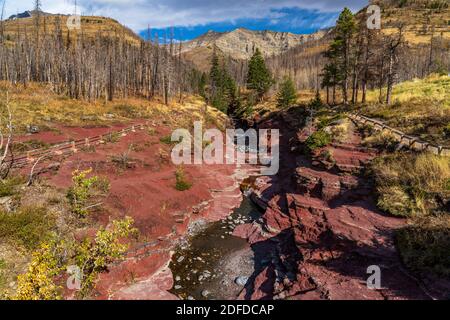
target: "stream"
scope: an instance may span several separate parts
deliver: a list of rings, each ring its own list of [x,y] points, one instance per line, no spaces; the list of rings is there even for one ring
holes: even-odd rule
[[[232,233],[237,225],[251,222],[260,218],[262,214],[256,206],[246,196],[239,208],[235,209],[232,215],[225,219],[208,225],[203,230],[189,238],[184,244],[180,245],[173,257],[170,265],[174,278],[175,283],[171,292],[182,299],[194,300],[222,300],[235,299],[242,290],[254,270],[254,255],[246,240],[233,236]]]

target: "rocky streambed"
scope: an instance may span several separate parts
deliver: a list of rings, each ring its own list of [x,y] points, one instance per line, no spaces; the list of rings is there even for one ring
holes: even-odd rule
[[[223,300],[236,298],[244,288],[254,271],[255,261],[254,253],[245,239],[234,236],[233,232],[237,226],[251,223],[259,218],[262,214],[258,209],[248,198],[244,198],[240,207],[234,210],[233,214],[228,217],[217,222],[211,223],[205,226],[181,243],[173,257],[170,266],[174,279],[174,286],[171,292],[182,299],[196,300],[201,299],[218,299]]]

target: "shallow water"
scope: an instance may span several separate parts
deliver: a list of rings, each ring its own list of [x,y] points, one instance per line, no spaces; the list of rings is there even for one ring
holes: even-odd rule
[[[245,198],[240,207],[236,209],[232,215],[226,219],[210,224],[202,231],[189,239],[186,244],[179,247],[173,257],[170,266],[175,280],[175,284],[171,292],[183,299],[234,299],[244,287],[235,283],[236,277],[249,277],[253,272],[254,268],[253,253],[246,240],[230,235],[237,225],[254,221],[260,217],[261,213],[258,209],[248,198]]]

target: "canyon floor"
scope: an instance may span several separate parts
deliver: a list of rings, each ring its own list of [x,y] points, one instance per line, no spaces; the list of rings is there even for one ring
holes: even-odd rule
[[[94,148],[81,149],[63,158],[41,163],[56,169],[43,171],[39,179],[62,193],[69,188],[73,171],[91,168],[95,174],[107,178],[111,184],[111,189],[101,208],[95,212],[89,225],[75,230],[76,237],[94,233],[98,226],[107,225],[113,219],[129,216],[133,218],[140,234],[123,260],[110,265],[107,272],[100,274],[91,297],[95,299],[249,299],[330,300],[353,299],[432,299],[445,297],[449,283],[427,283],[414,277],[403,267],[394,243],[394,231],[406,225],[406,220],[386,215],[377,209],[370,179],[363,175],[366,164],[377,155],[377,151],[362,147],[358,131],[352,126],[345,143],[334,143],[319,152],[330,151],[336,161],[331,165],[319,157],[308,157],[301,152],[305,140],[314,129],[304,126],[304,115],[294,109],[274,115],[258,124],[258,128],[281,129],[281,167],[277,176],[258,176],[259,168],[248,165],[186,165],[183,170],[193,187],[186,191],[176,191],[175,167],[170,160],[171,145],[163,142],[162,138],[171,134],[171,128],[162,122],[137,119],[130,123],[105,126],[74,127],[62,126],[55,130],[22,137],[20,141],[37,140],[50,144],[63,141],[68,138],[81,139],[120,130],[131,124],[144,123],[143,129],[121,135],[116,141],[100,144]],[[381,268],[381,288],[374,290],[367,287],[368,269],[371,265]],[[128,156],[122,166],[111,159],[124,154]],[[74,292],[66,290],[65,298],[74,299]],[[241,189],[245,189],[249,199],[244,199]],[[30,168],[22,168],[24,175]]]

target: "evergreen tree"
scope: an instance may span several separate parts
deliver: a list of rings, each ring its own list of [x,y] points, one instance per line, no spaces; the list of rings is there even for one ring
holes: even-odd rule
[[[266,65],[263,56],[258,48],[255,53],[252,57],[249,63],[247,79],[247,88],[256,92],[258,98],[261,99],[263,98],[264,94],[266,94],[272,85],[273,81],[272,76]]]
[[[200,77],[198,84],[198,93],[204,98],[206,98],[206,91],[207,79],[207,75],[203,72]]]
[[[210,72],[211,94],[210,99],[213,106],[218,109],[225,113],[228,113],[229,109],[234,109],[236,102],[237,97],[236,96],[237,86],[235,80],[231,76],[224,65],[221,66],[219,62],[219,58],[214,50],[212,60],[212,64]]]
[[[352,65],[352,54],[351,50],[352,42],[356,29],[356,22],[353,13],[348,8],[344,8],[337,21],[335,31],[335,37],[328,50],[325,54],[329,61],[329,62],[323,72],[327,75],[328,79],[333,79],[332,83],[335,85],[339,84],[342,87],[343,99],[344,104],[348,103],[348,93],[349,83]]]
[[[297,94],[295,86],[291,78],[286,76],[283,82],[277,95],[277,99],[278,105],[281,108],[285,108],[289,107],[294,104],[297,100]]]

